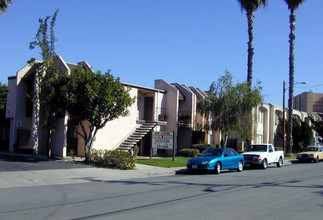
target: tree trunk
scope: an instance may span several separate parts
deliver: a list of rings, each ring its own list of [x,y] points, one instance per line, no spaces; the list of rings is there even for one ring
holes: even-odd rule
[[[222,141],[223,142],[222,147],[225,148],[227,147],[227,142],[229,134],[228,132],[224,132],[224,137]]]
[[[85,128],[83,123],[81,122],[80,121],[80,126],[82,130],[83,134],[81,134],[81,137],[83,137],[84,143],[85,162],[88,162],[90,159],[90,152],[89,152],[91,147],[92,141],[91,142],[92,137],[92,133],[93,129],[91,128],[89,128],[89,132],[88,133],[90,134],[87,134],[87,132]]]
[[[289,52],[289,97],[288,106],[289,110],[288,115],[288,122],[287,133],[288,131],[287,138],[287,151],[290,155],[292,153],[293,143],[293,139],[292,132],[293,122],[292,118],[293,114],[293,99],[294,79],[294,45],[295,37],[294,33],[295,29],[295,22],[296,18],[295,14],[295,10],[291,9],[290,20],[290,30],[289,41],[290,45]]]
[[[84,143],[85,141],[84,145],[85,157],[85,162],[89,162],[90,158],[90,154],[89,152],[90,148],[89,144],[90,146],[90,142],[88,138],[84,138]]]
[[[247,81],[250,85],[251,87],[252,83],[252,79],[253,63],[253,56],[254,52],[253,43],[253,31],[254,15],[254,11],[250,10],[248,10],[246,16],[247,14],[248,24],[248,34],[249,38],[248,45],[248,61],[247,68],[248,66],[247,73]]]

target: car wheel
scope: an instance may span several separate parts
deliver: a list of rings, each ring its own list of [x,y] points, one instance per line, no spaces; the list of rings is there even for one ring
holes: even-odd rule
[[[267,169],[268,165],[267,159],[264,159],[262,163],[262,167],[263,169]]]
[[[221,165],[218,161],[215,166],[215,172],[216,174],[220,174],[221,170]]]
[[[318,156],[315,160],[314,158],[314,162],[317,163],[318,163],[319,159]]]
[[[242,172],[243,168],[243,164],[242,161],[239,161],[238,166],[237,172],[238,170],[238,172]]]
[[[283,161],[281,157],[280,157],[278,162],[277,163],[277,167],[282,167],[283,163]]]

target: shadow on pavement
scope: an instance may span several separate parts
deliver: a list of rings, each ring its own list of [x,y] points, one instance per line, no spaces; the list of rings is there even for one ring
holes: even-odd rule
[[[217,175],[214,170],[193,170],[182,169],[175,171],[175,175]],[[221,174],[226,173],[235,172],[237,171],[225,170],[221,170]]]
[[[79,163],[67,162],[62,160],[56,159],[51,159],[45,160],[41,158],[34,157],[33,155],[28,156],[28,155],[21,156],[11,155],[0,155],[0,172],[15,171],[21,171],[42,170],[64,169],[88,168],[92,166],[81,163]]]
[[[16,162],[35,162],[33,163],[40,161],[41,161],[41,160],[37,158],[30,156],[32,157],[20,157],[10,156],[6,156],[0,155],[0,159],[1,161]]]

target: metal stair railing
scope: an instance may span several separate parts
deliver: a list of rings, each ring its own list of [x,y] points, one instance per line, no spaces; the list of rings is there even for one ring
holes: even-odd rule
[[[142,124],[141,125],[136,127],[136,129],[132,130],[132,133],[127,135],[123,140],[118,143],[118,148],[124,148],[124,150],[131,150],[132,147],[138,142],[158,124],[155,122],[147,122]],[[122,146],[123,145],[125,146]]]
[[[136,124],[136,126],[126,135],[125,136],[125,137],[116,144],[111,150],[114,150],[118,148],[133,132],[134,134],[134,132],[137,128],[141,126],[141,124]]]

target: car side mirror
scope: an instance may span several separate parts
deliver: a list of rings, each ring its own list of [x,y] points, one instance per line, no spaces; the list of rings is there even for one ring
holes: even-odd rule
[[[225,153],[224,157],[228,157],[230,155],[226,154]]]

